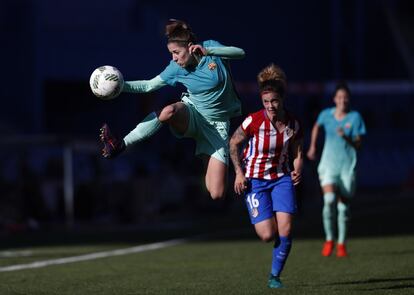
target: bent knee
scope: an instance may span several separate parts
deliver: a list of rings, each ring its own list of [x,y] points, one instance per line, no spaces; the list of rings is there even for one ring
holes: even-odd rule
[[[226,194],[226,189],[225,185],[218,184],[214,185],[213,185],[207,181],[209,180],[206,179],[206,188],[210,195],[213,200],[221,200],[225,198]]]
[[[173,117],[177,110],[176,106],[173,104],[167,106],[162,109],[159,115],[159,119],[161,122],[165,122],[169,120]]]
[[[225,198],[225,193],[223,192],[218,191],[214,192],[210,192],[210,195],[213,200],[221,200]]]
[[[266,232],[262,233],[259,233],[258,235],[260,239],[264,242],[269,243],[267,242],[272,242],[274,240],[274,236],[275,236],[273,232]]]
[[[226,194],[226,190],[222,187],[218,186],[219,187],[209,188],[208,187],[208,191],[210,195],[213,200],[221,200],[225,198]]]

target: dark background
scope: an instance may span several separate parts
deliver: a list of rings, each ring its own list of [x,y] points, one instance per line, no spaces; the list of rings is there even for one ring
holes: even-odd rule
[[[194,155],[194,146],[191,140],[175,140],[166,127],[152,138],[116,160],[110,161],[101,159],[98,142],[98,131],[103,122],[107,122],[117,134],[124,136],[148,113],[178,99],[184,89],[167,87],[153,93],[138,95],[124,94],[112,101],[102,101],[93,96],[89,88],[89,75],[100,65],[113,65],[120,69],[126,80],[150,79],[160,73],[170,60],[164,36],[164,26],[169,17],[188,21],[200,40],[213,39],[225,44],[244,48],[247,58],[232,62],[233,76],[242,99],[244,115],[261,107],[255,82],[256,74],[271,61],[285,69],[289,83],[288,108],[301,118],[305,132],[305,151],[307,147],[311,128],[320,109],[333,105],[332,96],[335,83],[342,79],[349,82],[352,94],[352,106],[364,116],[368,132],[359,156],[358,197],[368,207],[380,201],[386,205],[394,197],[397,203],[411,200],[414,188],[414,140],[412,115],[414,90],[414,3],[410,1],[327,0],[319,1],[223,1],[219,3],[190,1],[156,1],[110,0],[70,1],[0,0],[1,107],[0,112],[0,228],[6,231],[33,229],[54,224],[137,224],[189,218],[206,214],[237,212],[241,202],[235,199],[231,191],[233,179],[231,174],[229,196],[225,202],[211,202],[204,189],[202,164]],[[303,184],[297,189],[302,213],[317,212],[320,205],[320,192],[315,170],[317,164],[306,161]],[[73,194],[64,187],[65,150],[72,158]],[[74,201],[73,220],[68,222],[64,195],[73,195]],[[242,118],[233,121],[233,130]]]

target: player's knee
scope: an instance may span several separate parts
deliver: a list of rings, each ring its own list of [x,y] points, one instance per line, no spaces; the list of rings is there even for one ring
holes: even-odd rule
[[[326,192],[328,193],[324,193],[323,200],[324,198],[324,204],[329,206],[333,205],[336,200],[336,196],[334,192]]]
[[[176,112],[176,107],[174,104],[166,106],[162,109],[159,115],[159,120],[162,122],[166,122],[170,120],[174,115]]]
[[[212,190],[214,191],[210,191],[210,195],[213,200],[223,200],[225,197],[225,192],[220,190]]]
[[[221,200],[225,198],[226,192],[225,187],[220,185],[215,185],[217,186],[207,186],[207,189],[210,195],[213,200]]]
[[[262,232],[258,234],[259,237],[262,241],[267,243],[270,242],[274,241],[274,236],[275,236],[273,232],[269,231],[265,231],[267,232]]]
[[[349,217],[349,210],[348,205],[341,202],[338,202],[337,206],[338,214],[338,219],[345,221],[347,221]]]

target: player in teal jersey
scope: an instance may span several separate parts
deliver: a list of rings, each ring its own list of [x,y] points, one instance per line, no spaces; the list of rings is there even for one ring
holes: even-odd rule
[[[227,185],[228,163],[229,119],[241,114],[241,105],[234,87],[229,67],[229,59],[242,59],[245,55],[244,50],[236,47],[225,46],[216,41],[210,40],[197,44],[195,35],[185,22],[171,19],[166,26],[167,47],[172,57],[171,62],[161,73],[151,80],[126,81],[122,92],[137,93],[142,93],[154,91],[167,85],[174,86],[179,83],[187,87],[187,92],[182,94],[181,101],[168,105],[161,110],[150,114],[129,133],[122,139],[118,139],[111,133],[106,123],[101,129],[100,138],[104,145],[103,150],[103,157],[112,158],[131,146],[148,138],[158,131],[164,124],[168,124],[173,132],[178,137],[189,137],[196,140],[196,154],[201,156],[205,159],[206,167],[205,183],[208,191],[213,199],[219,199],[224,197]]]
[[[334,232],[335,230],[334,221],[337,220],[337,257],[346,257],[347,253],[345,245],[350,201],[354,194],[355,190],[356,167],[357,161],[357,149],[361,146],[362,136],[366,134],[366,130],[364,122],[360,114],[356,111],[350,110],[350,91],[346,83],[339,83],[336,88],[334,98],[335,107],[325,109],[320,113],[312,130],[310,146],[307,155],[310,160],[316,160],[316,153],[317,139],[321,129],[323,126],[325,133],[325,140],[321,158],[318,167],[319,180],[323,191],[324,203],[322,214],[323,219],[323,223],[326,239],[322,251],[322,256],[331,256],[334,246]]]

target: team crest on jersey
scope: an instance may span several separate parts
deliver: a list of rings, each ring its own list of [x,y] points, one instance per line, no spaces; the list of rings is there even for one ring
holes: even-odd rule
[[[217,66],[217,64],[213,62],[212,62],[208,64],[208,68],[211,70],[215,70]]]
[[[251,211],[251,214],[253,218],[256,218],[259,214],[258,209],[257,208],[253,208]]]
[[[344,128],[349,129],[351,128],[351,123],[349,122],[347,122],[344,127]]]

